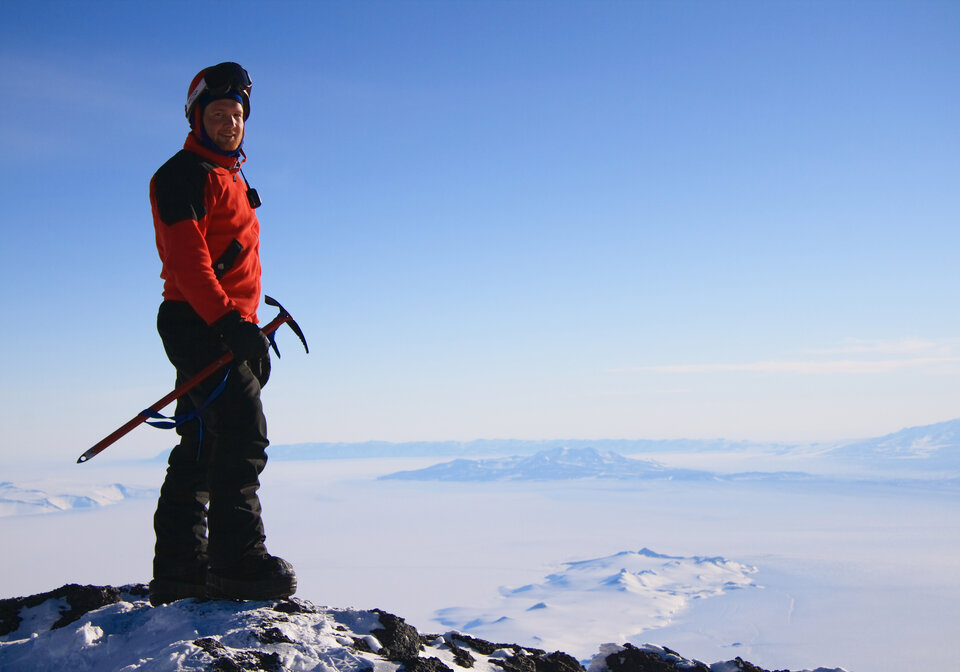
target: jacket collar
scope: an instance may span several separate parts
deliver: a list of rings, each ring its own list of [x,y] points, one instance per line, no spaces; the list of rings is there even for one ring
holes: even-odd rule
[[[184,144],[184,149],[199,155],[212,162],[224,168],[234,171],[239,170],[240,166],[247,160],[245,154],[241,148],[239,157],[227,156],[213,151],[206,147],[197,140],[193,133],[189,133]]]

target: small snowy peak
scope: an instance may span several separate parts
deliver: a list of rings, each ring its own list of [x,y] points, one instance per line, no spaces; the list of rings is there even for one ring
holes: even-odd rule
[[[133,488],[117,483],[101,485],[75,484],[60,485],[47,483],[43,487],[26,485],[18,485],[11,482],[1,482],[0,487],[0,517],[18,515],[29,515],[88,509],[112,505],[127,499],[155,495],[156,491],[151,489]]]
[[[635,640],[641,633],[670,624],[689,607],[692,600],[719,596],[731,590],[757,588],[754,577],[758,568],[719,557],[690,557],[663,555],[645,548],[639,551],[626,551],[604,557],[564,564],[560,571],[545,576],[543,582],[512,588],[502,588],[495,603],[485,608],[451,607],[437,611],[437,619],[446,626],[464,629],[483,637],[498,639],[509,637],[543,648],[561,648],[581,657],[587,656],[612,635],[623,641]]]

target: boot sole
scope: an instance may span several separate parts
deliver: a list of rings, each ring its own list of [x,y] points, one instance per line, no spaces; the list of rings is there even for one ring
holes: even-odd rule
[[[225,577],[210,575],[206,585],[206,597],[211,599],[265,600],[285,598],[292,596],[297,591],[297,582],[296,577],[280,577],[267,580],[253,581],[247,581],[231,579]]]

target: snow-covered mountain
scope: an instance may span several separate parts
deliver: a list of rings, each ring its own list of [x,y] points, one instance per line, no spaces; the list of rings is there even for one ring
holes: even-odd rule
[[[118,483],[103,485],[81,485],[73,484],[55,490],[49,485],[42,487],[34,487],[19,485],[9,482],[0,482],[0,516],[25,515],[58,512],[73,509],[87,509],[115,504],[126,499],[154,494],[155,491],[128,487]]]
[[[768,480],[797,482],[814,479],[812,475],[796,472],[747,472],[721,475],[708,471],[666,467],[657,461],[628,458],[612,452],[604,452],[591,448],[563,448],[549,449],[531,456],[519,456],[475,460],[458,459],[421,469],[396,472],[381,476],[381,480],[452,481],[459,482],[516,481],[549,481],[577,479],[656,480],[697,481],[755,481]]]
[[[637,552],[627,551],[608,556],[565,564],[561,570],[546,576],[542,582],[502,590],[498,603],[481,609],[474,606],[448,608],[440,611],[438,620],[446,626],[494,639],[513,637],[547,649],[562,648],[576,655],[588,655],[592,646],[611,638],[634,641],[643,632],[668,625],[695,600],[718,596],[731,590],[757,588],[754,578],[757,568],[717,557],[687,557],[663,555],[645,548]],[[575,620],[574,615],[581,616],[578,629],[558,628],[558,624]]]
[[[534,481],[591,478],[635,479],[640,478],[682,478],[693,479],[714,478],[709,472],[681,469],[668,469],[654,461],[627,458],[612,452],[601,451],[587,447],[579,448],[557,447],[528,456],[518,456],[475,460],[459,459],[418,470],[398,472],[380,477],[385,480],[493,481],[498,480],[530,480]]]
[[[869,462],[875,465],[901,469],[940,470],[947,472],[960,472],[960,419],[930,425],[908,428],[877,438],[843,444],[831,450],[831,456],[839,459]]]
[[[151,607],[142,584],[120,588],[70,585],[46,594],[0,601],[0,669],[9,672],[131,672],[255,671],[272,672],[457,672],[468,669],[474,672],[587,672],[581,662],[568,654],[490,642],[453,631],[440,635],[422,635],[402,619],[380,610],[365,611],[317,606],[299,599],[259,602],[184,600],[160,607]],[[681,672],[764,672],[739,658],[710,665],[688,659],[663,647],[605,644],[588,661],[589,672]],[[820,667],[817,672],[832,672]]]

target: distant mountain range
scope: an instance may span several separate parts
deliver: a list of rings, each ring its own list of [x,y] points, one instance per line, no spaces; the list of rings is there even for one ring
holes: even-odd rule
[[[872,483],[928,484],[952,490],[960,487],[960,419],[925,426],[909,428],[877,438],[831,444],[789,444],[715,440],[494,440],[394,443],[382,442],[279,445],[270,447],[271,460],[309,460],[355,458],[439,457],[455,458],[422,469],[386,474],[379,479],[460,482],[558,481],[580,479],[646,480],[650,481],[820,483],[828,481]],[[134,497],[156,497],[156,489],[131,488],[120,484],[55,486],[49,483],[31,485],[0,481],[0,517],[47,513],[107,506]],[[763,457],[767,470],[726,473],[668,466],[653,459],[638,459],[639,454],[686,455],[699,454],[717,457],[737,456],[740,463],[751,464],[755,457]],[[788,469],[772,470],[768,467],[781,463],[781,457],[803,457],[799,460],[782,460]]]
[[[549,446],[532,455],[474,459],[461,458],[417,470],[396,472],[379,477],[383,480],[451,481],[462,482],[505,481],[549,481],[575,479],[718,481],[761,481],[796,482],[824,480],[829,477],[797,471],[757,471],[723,474],[700,470],[668,467],[654,460],[629,458],[612,451],[570,442],[576,445]],[[793,449],[799,454],[815,454],[820,465],[845,465],[847,474],[842,480],[874,481],[935,480],[951,486],[960,484],[960,419],[930,426],[906,429],[880,438],[815,448],[798,446]],[[791,451],[781,445],[767,446],[734,444],[737,451],[753,451],[758,454],[788,455]],[[703,451],[695,451],[695,444],[685,444],[686,451],[675,445],[672,452],[709,452],[716,449],[716,442],[705,442]]]
[[[768,455],[815,453],[820,458],[871,471],[877,470],[935,474],[945,477],[960,477],[960,418],[936,424],[909,428],[876,438],[826,444],[801,444],[765,443],[719,439],[621,440],[609,439],[587,440],[491,440],[393,443],[380,441],[355,443],[311,443],[270,446],[271,459],[286,460],[403,457],[498,458],[514,459],[513,467],[534,470],[538,464],[555,478],[567,478],[572,468],[558,457],[565,448],[568,456],[579,455],[578,471],[588,470],[598,477],[601,472],[655,476],[662,467],[655,463],[636,460],[625,462],[621,455],[705,453],[754,453]],[[660,470],[659,476],[677,478],[699,478],[703,475],[689,470],[675,470],[668,474]],[[485,471],[496,467],[492,459],[482,466],[458,464],[456,469],[466,473],[470,468]],[[516,462],[518,457],[539,455],[538,459],[521,465]],[[590,458],[577,450],[591,450]],[[435,472],[439,476],[453,467]]]

